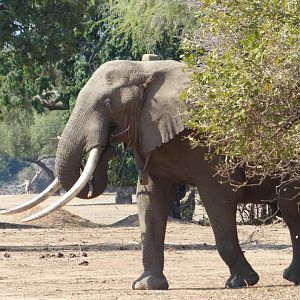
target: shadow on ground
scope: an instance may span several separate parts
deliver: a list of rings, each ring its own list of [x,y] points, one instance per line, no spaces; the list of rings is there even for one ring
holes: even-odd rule
[[[0,229],[39,229],[43,228],[43,226],[35,225],[19,224],[3,222],[0,222]]]
[[[141,245],[138,243],[130,243],[126,244],[116,243],[101,243],[97,244],[79,244],[57,245],[50,245],[34,246],[36,245],[28,246],[21,245],[19,246],[0,246],[0,251],[15,252],[27,252],[58,251],[75,251],[79,250],[84,251],[130,251],[141,250]],[[165,249],[169,250],[182,251],[196,250],[207,251],[216,250],[216,245],[203,243],[204,244],[165,244]],[[243,247],[243,249],[248,250],[256,249],[271,250],[276,250],[280,251],[291,247],[290,245],[284,244],[272,245],[274,244],[258,244],[254,246]]]

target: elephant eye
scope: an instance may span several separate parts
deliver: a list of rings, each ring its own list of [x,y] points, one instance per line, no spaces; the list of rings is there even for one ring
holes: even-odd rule
[[[109,110],[111,110],[112,106],[111,100],[108,98],[104,100],[104,103],[105,107]]]

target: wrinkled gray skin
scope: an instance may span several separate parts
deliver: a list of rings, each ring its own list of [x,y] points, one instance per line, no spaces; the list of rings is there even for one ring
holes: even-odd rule
[[[82,156],[94,147],[100,146],[105,149],[93,176],[94,198],[102,193],[107,183],[107,164],[112,155],[111,144],[123,142],[133,148],[137,166],[139,170],[145,169],[141,176],[149,179],[146,185],[138,184],[137,198],[143,245],[143,258],[144,272],[133,284],[133,289],[168,289],[168,283],[163,273],[164,259],[164,240],[167,220],[172,200],[176,198],[176,184],[190,184],[198,188],[211,222],[215,237],[218,252],[230,270],[230,276],[226,283],[226,287],[234,288],[256,284],[259,278],[245,258],[238,241],[235,216],[237,202],[257,202],[268,199],[277,200],[283,217],[290,230],[293,247],[293,257],[291,265],[284,271],[284,278],[298,284],[300,280],[300,215],[295,201],[284,200],[283,198],[296,194],[293,186],[288,186],[281,195],[275,195],[277,180],[271,180],[255,187],[246,187],[235,193],[229,185],[219,183],[220,178],[214,176],[214,166],[219,157],[212,161],[205,160],[206,149],[201,147],[191,148],[186,137],[189,132],[185,129],[180,117],[178,100],[180,93],[188,84],[187,76],[182,72],[183,65],[174,61],[148,61],[140,62],[114,61],[102,65],[93,75],[79,94],[74,110],[61,137],[57,154],[56,166],[59,179],[65,189],[69,190],[79,176]],[[88,186],[78,195],[86,199],[88,192]],[[243,180],[243,171],[235,174],[236,179]]]

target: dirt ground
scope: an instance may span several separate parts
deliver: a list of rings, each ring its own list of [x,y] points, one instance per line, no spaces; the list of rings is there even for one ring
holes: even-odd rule
[[[202,226],[171,221],[168,224],[165,255],[165,274],[169,281],[170,289],[166,291],[132,291],[131,284],[142,273],[140,238],[135,205],[116,206],[110,202],[103,203],[99,200],[88,205],[78,204],[74,206],[77,210],[81,210],[87,215],[94,215],[103,208],[106,216],[124,210],[128,216],[110,225],[101,225],[101,216],[98,224],[80,216],[72,214],[69,209],[59,211],[32,224],[21,224],[19,219],[0,217],[0,262],[1,266],[0,279],[0,299],[300,299],[300,286],[294,286],[282,278],[282,270],[289,265],[292,254],[288,230],[282,223],[259,227],[247,226],[238,226],[240,242],[247,258],[261,278],[257,286],[235,290],[223,289],[224,283],[228,276],[228,270],[217,253],[211,228]],[[21,202],[29,196],[0,196],[0,208],[8,207],[17,198]]]

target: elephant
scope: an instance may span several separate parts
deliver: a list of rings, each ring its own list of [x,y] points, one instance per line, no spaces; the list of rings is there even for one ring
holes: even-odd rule
[[[246,185],[236,191],[228,182],[222,183],[222,178],[216,174],[216,167],[223,157],[216,155],[207,159],[208,149],[204,146],[191,147],[188,137],[191,131],[187,128],[183,111],[186,104],[181,98],[181,94],[191,83],[184,63],[170,60],[128,61],[117,60],[105,63],[98,68],[79,93],[74,109],[60,138],[56,158],[56,166],[57,178],[41,195],[17,207],[0,212],[4,213],[16,213],[28,209],[41,202],[61,186],[68,192],[57,202],[24,220],[28,221],[40,217],[65,204],[74,197],[89,198],[102,194],[107,184],[107,165],[113,154],[113,144],[120,143],[133,149],[136,165],[139,172],[139,179],[137,185],[137,201],[142,241],[142,260],[144,271],[133,283],[133,289],[168,289],[169,285],[163,272],[164,264],[164,243],[167,220],[173,199],[176,199],[177,188],[179,184],[187,184],[197,187],[210,220],[219,254],[229,269],[230,274],[224,285],[230,289],[255,285],[260,278],[246,259],[239,245],[236,224],[236,211],[238,203],[269,201],[277,203],[290,232],[293,251],[293,257],[290,266],[283,272],[283,277],[297,285],[300,281],[300,215],[297,205],[297,190],[294,183],[288,183],[284,189],[277,191],[278,179],[268,178],[259,185]],[[244,181],[244,173],[242,169],[234,174],[236,180]],[[88,152],[89,157],[83,171],[80,176],[82,160]]]

